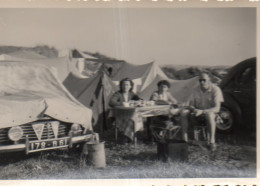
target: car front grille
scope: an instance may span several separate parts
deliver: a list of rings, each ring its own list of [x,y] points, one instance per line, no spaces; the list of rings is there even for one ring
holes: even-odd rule
[[[38,125],[39,124],[44,124],[43,133],[42,131],[41,139],[50,139],[55,138],[53,130],[51,124],[50,126],[51,121],[49,122],[37,122]],[[36,123],[33,123],[33,124],[29,124],[21,125],[22,128],[24,132],[23,138],[21,139],[25,139],[25,136],[28,135],[29,139],[32,140],[38,140],[37,136],[32,126],[34,124],[36,124]],[[58,129],[58,136],[56,137],[65,137],[68,133],[68,127],[62,123],[60,123]]]
[[[41,137],[41,140],[47,139],[51,139],[55,138],[51,123],[54,122],[58,122],[55,120],[49,120],[47,121],[38,121],[22,125],[18,125],[23,129],[23,136],[21,140],[18,141],[20,142],[25,141],[27,135],[30,141],[31,140],[39,140],[33,128],[33,125],[38,124],[42,124],[44,125]],[[60,122],[59,122],[57,139],[58,138],[64,137],[69,135],[69,131],[71,127],[71,124]],[[8,138],[8,132],[10,128],[11,127],[8,128],[0,129],[0,144],[10,144],[14,143]]]
[[[5,129],[0,129],[0,143],[2,144],[3,143],[7,143],[9,141],[10,142],[9,138],[8,137],[8,132],[9,128],[3,128]]]

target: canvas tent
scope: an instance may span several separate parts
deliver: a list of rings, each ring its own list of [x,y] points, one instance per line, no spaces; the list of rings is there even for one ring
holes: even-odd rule
[[[73,58],[82,58],[90,60],[94,59],[98,59],[97,58],[90,55],[85,52],[80,51],[76,49],[72,49],[74,50],[71,50],[71,52],[70,56]]]
[[[174,97],[177,101],[181,103],[185,103],[192,92],[194,88],[195,88],[199,85],[198,82],[198,78],[196,77],[193,78],[185,80],[167,80],[169,81],[171,86],[169,90],[169,91]],[[144,90],[139,92],[139,96],[147,100],[151,98],[150,97],[153,91],[157,90],[157,84],[159,81],[165,79],[158,76],[153,80],[153,82],[148,85]]]
[[[181,102],[185,102],[189,96],[192,91],[192,89],[198,85],[197,78],[194,78],[186,80],[173,80],[168,78],[164,73],[154,62],[142,65],[133,65],[129,63],[123,62],[115,62],[107,63],[103,62],[96,74],[90,77],[84,76],[75,68],[75,72],[71,72],[64,82],[65,87],[70,91],[72,95],[84,105],[92,109],[93,111],[93,123],[94,127],[98,132],[102,132],[106,125],[105,121],[108,108],[108,102],[112,94],[119,89],[118,86],[120,80],[126,77],[130,78],[134,81],[135,85],[135,90],[138,95],[142,98],[149,101],[151,95],[153,91],[157,90],[157,85],[158,81],[163,80],[168,80],[171,85],[170,92],[175,96],[177,100]],[[111,65],[112,69],[116,65],[117,69],[113,71],[112,75],[107,73],[107,64]]]
[[[109,78],[103,71],[100,71],[97,73],[92,77],[88,78],[83,78],[76,75],[72,73],[70,73],[63,83],[64,85],[76,99],[84,105],[91,109],[92,109],[93,113],[93,121],[92,121],[94,128],[97,132],[101,132],[107,127],[106,118],[107,120],[108,103],[109,99],[116,89],[115,85],[113,83]]]
[[[75,74],[77,74],[77,76],[88,77],[93,76],[96,72],[100,70],[104,71],[111,77],[118,73],[119,69],[127,62],[120,60],[111,59],[103,58],[96,58],[83,52],[81,52],[77,50],[73,50],[69,56],[72,56],[71,60],[73,68],[71,69],[75,70],[76,69],[77,70],[72,72]],[[102,70],[101,68],[102,65]]]
[[[135,65],[127,63],[123,64],[116,75],[111,79],[118,84],[119,81],[125,77],[130,77],[128,78],[132,79],[135,84],[134,90],[145,100],[149,100],[151,95],[153,91],[157,90],[157,83],[161,80],[166,80],[170,82],[171,86],[169,90],[174,97],[180,102],[185,102],[188,98],[190,95],[192,91],[198,84],[197,78],[193,78],[185,80],[177,80],[169,79],[166,75],[161,69],[161,68],[157,66],[155,62],[152,62],[147,64],[141,65]]]
[[[169,80],[169,79],[160,68],[160,67],[157,66],[155,62],[148,63],[143,65],[135,65],[125,62],[114,76],[111,77],[112,80],[118,85],[120,80],[121,80],[126,77],[127,77],[133,80],[134,84],[135,84],[134,91],[138,93],[138,92],[142,92],[148,85],[152,83],[157,76],[163,79]]]

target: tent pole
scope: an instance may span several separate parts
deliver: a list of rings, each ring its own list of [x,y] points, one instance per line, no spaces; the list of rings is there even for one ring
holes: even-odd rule
[[[102,108],[103,122],[103,126],[102,131],[102,133],[104,128],[106,131],[107,127],[106,114],[106,103],[105,105],[106,101],[105,103],[106,99],[105,101],[104,88],[103,80],[104,76],[104,71],[102,74],[101,80],[102,86],[101,84],[102,90],[101,89],[102,93]]]

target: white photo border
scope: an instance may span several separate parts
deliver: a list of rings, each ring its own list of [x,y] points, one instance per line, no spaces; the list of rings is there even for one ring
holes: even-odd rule
[[[257,56],[260,56],[259,44],[260,42],[260,22],[259,24],[260,16],[260,1],[256,0],[207,0],[159,0],[85,0],[13,0],[0,0],[0,8],[113,8],[123,8],[127,7],[140,8],[191,8],[213,8],[220,7],[218,8],[229,7],[255,7],[257,10]],[[260,127],[257,127],[257,178],[191,178],[187,178],[179,179],[181,178],[165,179],[121,179],[113,180],[115,179],[85,180],[0,180],[0,184],[9,186],[10,185],[22,186],[26,185],[49,186],[56,186],[60,185],[65,186],[84,185],[93,186],[91,185],[131,186],[135,185],[142,186],[213,186],[217,185],[226,186],[260,186],[260,163],[258,158],[259,156],[259,141]],[[259,94],[259,76],[257,76],[257,91]],[[257,74],[259,74],[260,67],[257,64]],[[259,102],[257,100],[257,110],[260,110]],[[259,124],[259,118],[257,115],[257,124]]]

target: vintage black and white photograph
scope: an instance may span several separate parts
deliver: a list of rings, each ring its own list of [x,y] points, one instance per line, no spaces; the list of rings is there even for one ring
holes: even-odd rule
[[[257,54],[256,43],[257,11],[256,7],[161,8],[151,7],[135,8],[110,7],[106,8],[0,8],[0,173],[0,180],[103,179],[206,178],[257,178],[256,154],[256,66]]]

